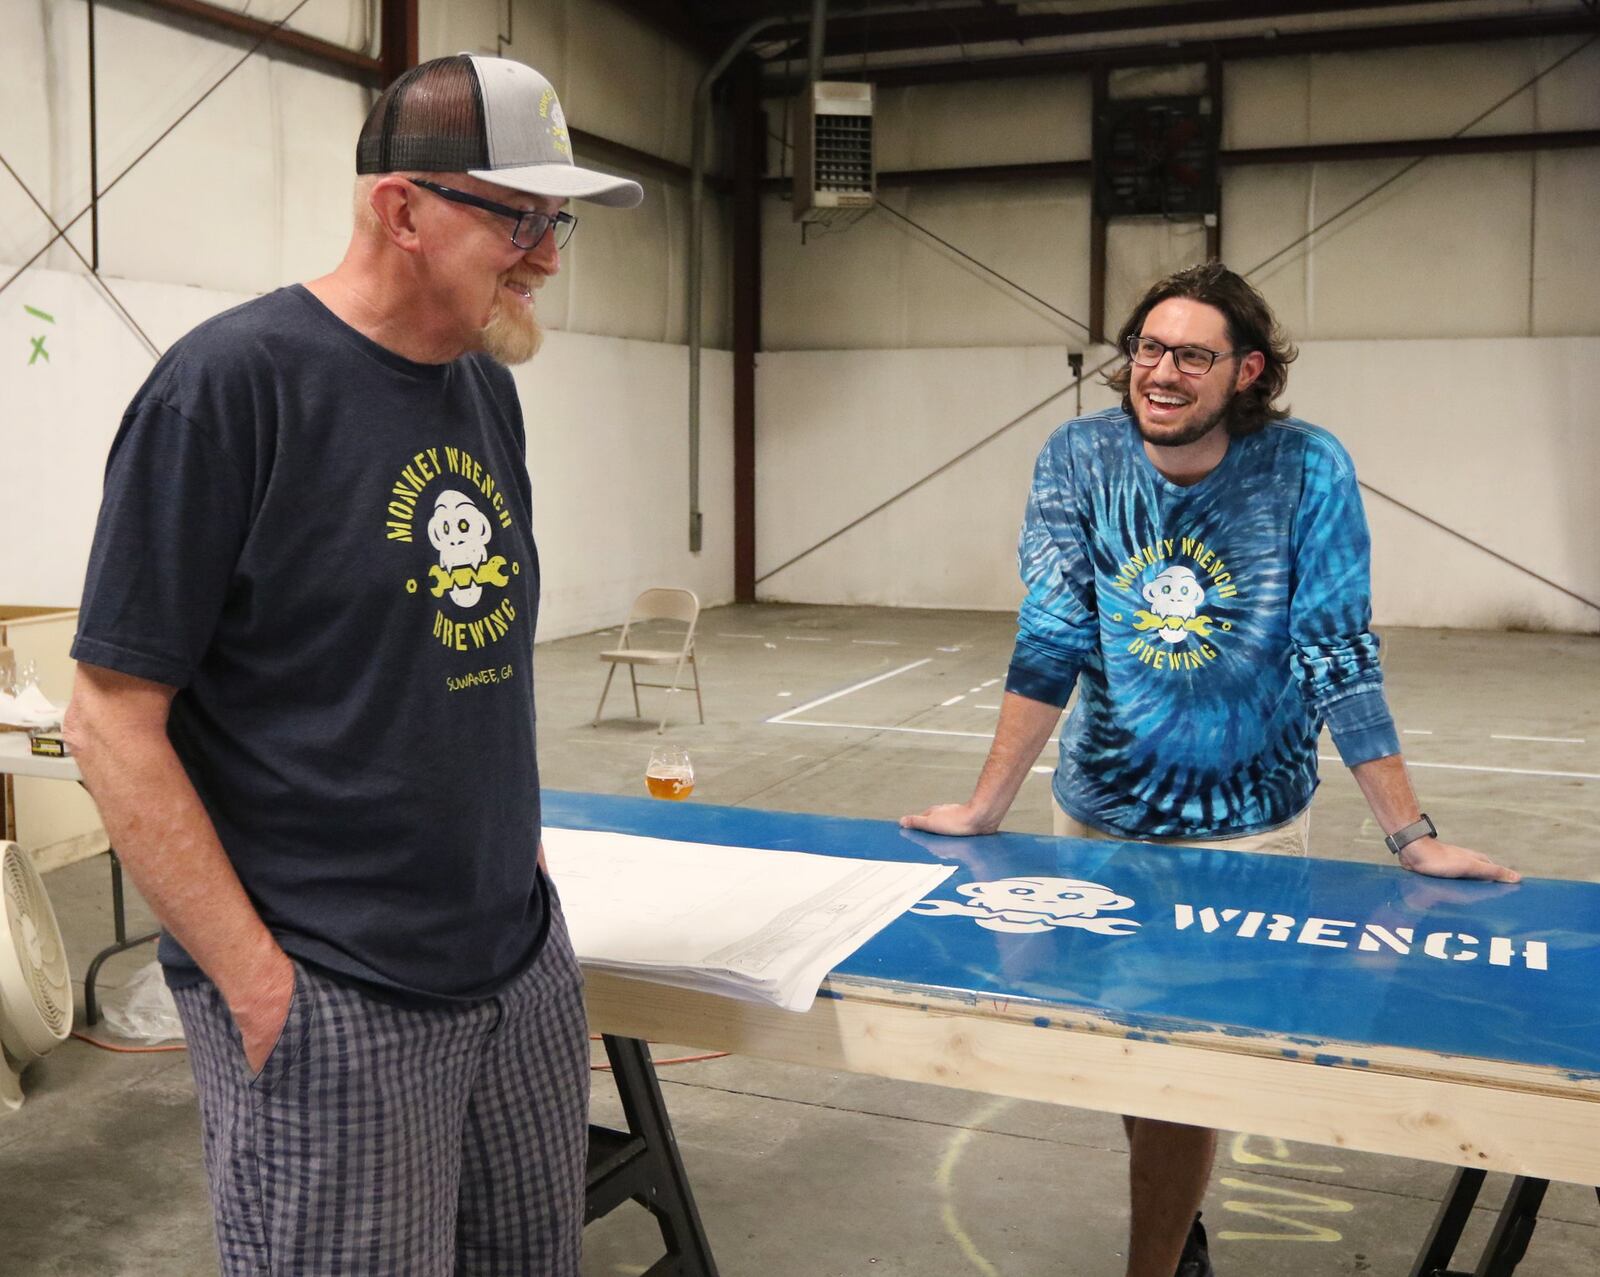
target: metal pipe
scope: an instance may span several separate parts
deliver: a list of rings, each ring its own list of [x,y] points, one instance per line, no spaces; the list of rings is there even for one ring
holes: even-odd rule
[[[822,78],[822,69],[824,54],[827,0],[813,0],[811,22],[809,34],[808,84],[814,84]]]
[[[704,195],[705,135],[712,85],[757,34],[768,28],[789,21],[782,17],[767,17],[749,24],[700,78],[696,88],[692,112],[687,267],[688,277],[686,322],[689,366],[688,434],[689,438],[689,551],[699,552],[702,545],[702,515],[699,497],[700,421],[702,270],[701,243]]]
[[[690,496],[689,549],[698,553],[702,542],[702,519],[699,503],[700,406],[701,360],[702,253],[701,246],[705,157],[705,133],[712,85],[757,34],[772,27],[792,25],[787,17],[778,16],[758,19],[741,31],[701,78],[696,87],[691,124],[691,150],[687,262],[686,319],[689,367],[689,490]],[[870,7],[852,11],[854,16],[868,17],[907,12],[915,6],[903,4]]]
[[[87,0],[87,24],[89,104],[91,247],[90,268],[92,274],[98,274],[100,265],[98,199],[99,188],[98,171],[97,98],[95,0]]]

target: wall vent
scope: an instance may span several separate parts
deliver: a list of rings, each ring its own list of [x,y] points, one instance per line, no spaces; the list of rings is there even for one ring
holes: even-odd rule
[[[852,222],[871,210],[875,201],[875,175],[873,161],[873,85],[864,83],[817,81],[805,87],[797,104],[797,116],[793,196],[795,221],[838,226]]]

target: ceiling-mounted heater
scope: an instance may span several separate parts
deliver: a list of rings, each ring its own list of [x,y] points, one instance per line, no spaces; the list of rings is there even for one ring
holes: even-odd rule
[[[795,221],[840,226],[853,222],[872,209],[875,201],[875,175],[873,161],[873,86],[869,83],[813,81],[801,92],[797,107],[793,200]]]

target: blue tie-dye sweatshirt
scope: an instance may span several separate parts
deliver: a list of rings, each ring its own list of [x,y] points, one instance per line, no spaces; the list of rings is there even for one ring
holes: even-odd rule
[[[1018,549],[1026,591],[1006,689],[1060,707],[1078,686],[1078,699],[1062,730],[1054,793],[1064,809],[1081,822],[1110,833],[1154,837],[1240,836],[1282,824],[1307,806],[1316,785],[1316,742],[1324,721],[1347,765],[1400,752],[1383,692],[1377,640],[1370,630],[1369,539],[1352,460],[1330,433],[1296,419],[1275,422],[1250,437],[1232,439],[1219,467],[1191,487],[1170,483],[1148,461],[1134,421],[1117,409],[1068,422],[1053,434],[1039,457]]]

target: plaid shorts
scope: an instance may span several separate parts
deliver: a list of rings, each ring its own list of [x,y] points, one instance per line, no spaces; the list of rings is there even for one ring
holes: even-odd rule
[[[559,905],[554,907],[547,944],[535,964],[494,999],[458,1007],[409,1008],[384,1003],[296,962],[293,999],[281,1036],[258,1076],[250,1076],[236,1026],[214,984],[206,983],[174,991],[189,1043],[202,1120],[203,1146],[224,1277],[455,1277],[577,1277],[583,1219],[590,1065],[581,981]]]

